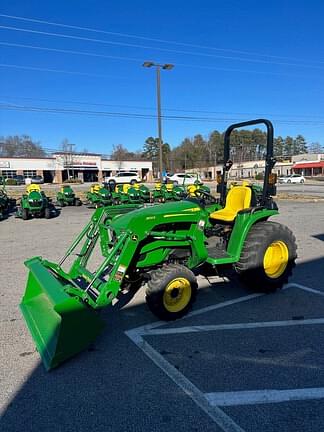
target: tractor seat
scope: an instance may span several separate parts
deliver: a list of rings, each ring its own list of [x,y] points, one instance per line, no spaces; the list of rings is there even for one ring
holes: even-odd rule
[[[188,192],[189,196],[194,197],[196,196],[196,191],[198,190],[198,186],[196,184],[192,184],[187,187],[187,194]]]
[[[29,185],[26,188],[26,192],[29,193],[33,191],[40,192],[41,189],[39,185],[37,184],[33,184],[33,183]]]
[[[125,194],[127,194],[129,189],[130,189],[131,185],[129,184],[123,184],[123,187],[122,192]]]
[[[214,220],[218,220],[224,222],[233,222],[238,212],[246,208],[249,208],[251,204],[252,191],[250,187],[244,186],[235,186],[229,190],[226,199],[226,204],[224,208],[220,210],[214,212],[210,214],[210,218]]]

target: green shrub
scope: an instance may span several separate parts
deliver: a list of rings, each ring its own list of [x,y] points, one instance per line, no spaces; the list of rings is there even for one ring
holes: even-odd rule
[[[70,183],[79,184],[83,183],[82,180],[78,179],[79,178],[76,178],[72,179],[67,180],[69,179],[67,179],[62,182],[64,183]]]
[[[258,180],[263,180],[264,178],[264,174],[263,173],[259,173],[255,175],[255,179]]]
[[[9,178],[7,179],[6,180],[6,185],[17,185],[17,181],[15,179]]]

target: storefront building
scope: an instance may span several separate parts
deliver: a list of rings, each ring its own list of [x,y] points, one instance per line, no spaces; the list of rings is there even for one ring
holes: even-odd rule
[[[304,155],[293,156],[293,163],[294,161],[293,169],[296,174],[300,174],[306,176],[304,177],[309,177],[324,176],[324,154],[302,154]]]
[[[149,181],[153,179],[152,166],[152,162],[148,161],[114,161],[103,158],[100,154],[90,153],[77,153],[57,152],[50,157],[40,158],[0,158],[0,176],[11,178],[22,174],[25,178],[39,175],[43,177],[45,183],[61,183],[69,179],[78,179],[83,182],[91,182],[102,181],[104,177],[113,175],[120,171],[136,171],[141,178]]]

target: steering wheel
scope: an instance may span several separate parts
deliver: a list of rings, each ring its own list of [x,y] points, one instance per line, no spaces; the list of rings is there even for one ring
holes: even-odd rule
[[[194,195],[199,199],[204,201],[204,202],[208,201],[213,202],[217,202],[217,198],[212,195],[208,192],[202,189],[197,189],[194,191]]]

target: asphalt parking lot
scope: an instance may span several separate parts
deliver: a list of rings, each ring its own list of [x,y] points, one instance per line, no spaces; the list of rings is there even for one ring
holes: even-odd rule
[[[103,315],[107,325],[105,330],[92,347],[50,373],[45,372],[17,306],[24,291],[26,276],[23,260],[38,254],[56,262],[93,212],[86,208],[63,208],[60,216],[51,220],[44,219],[24,221],[10,217],[0,223],[1,248],[0,253],[0,383],[1,431],[123,431],[319,431],[324,429],[324,287],[324,204],[320,202],[300,202],[291,200],[279,202],[281,213],[276,219],[289,226],[297,237],[299,258],[292,278],[287,286],[279,292],[267,295],[256,295],[243,288],[237,280],[214,278],[209,282],[200,278],[200,291],[192,312],[186,317],[171,324],[157,322],[145,305],[143,292],[139,291],[132,299],[122,299],[114,306],[104,310]]]

